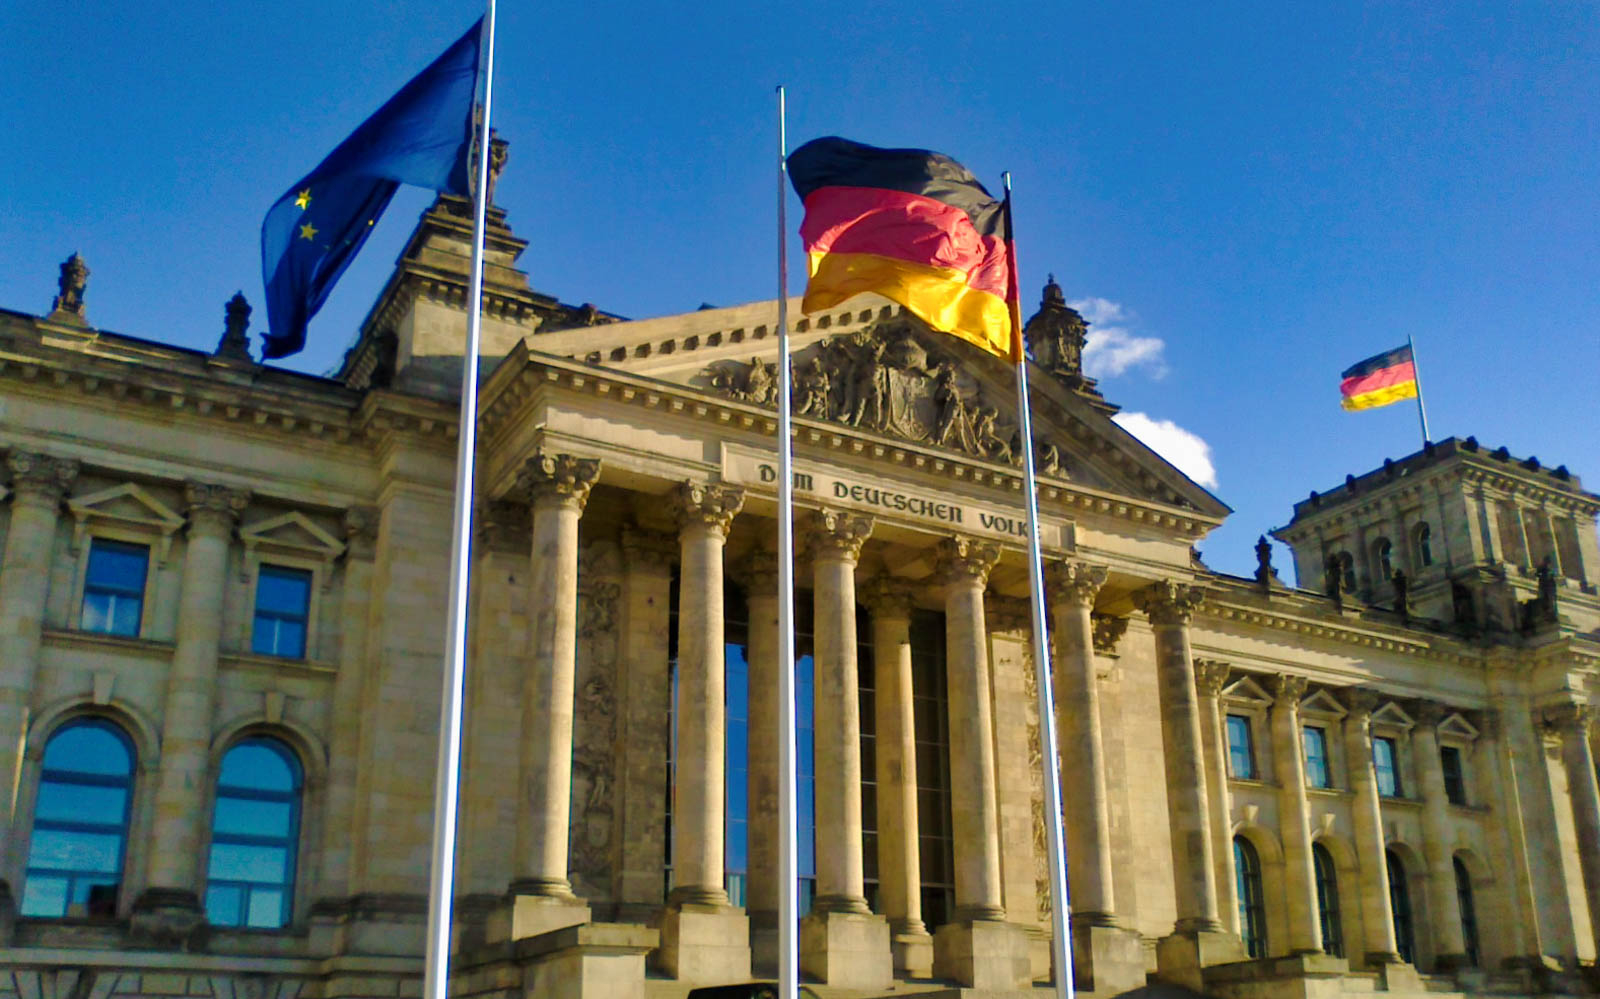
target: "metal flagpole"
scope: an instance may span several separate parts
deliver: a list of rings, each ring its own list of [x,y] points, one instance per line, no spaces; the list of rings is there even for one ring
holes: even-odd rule
[[[1408,333],[1408,347],[1410,351],[1413,365],[1414,377],[1417,388],[1417,400],[1424,448],[1431,440],[1429,432],[1420,376],[1420,367],[1417,362],[1415,349],[1412,338]]]
[[[1070,927],[1070,904],[1066,873],[1067,863],[1062,816],[1058,747],[1055,722],[1036,493],[1035,464],[1027,376],[1027,360],[1021,343],[1013,340],[1025,482],[1024,489],[1028,527],[1028,560],[1031,596],[1033,642],[1042,760],[1047,770],[1044,776],[1045,813],[1050,865],[1055,992],[1062,999],[1072,999],[1075,992]],[[1012,294],[1008,295],[1013,338],[1022,337],[1019,297],[1020,289],[1012,212],[1010,171],[1003,173],[1007,235],[1010,242],[1008,261]]]
[[[481,336],[481,307],[490,142],[490,118],[494,65],[495,0],[488,0],[481,45],[485,66],[481,122],[477,133],[476,194],[473,247],[469,293],[469,332],[463,355],[447,633],[435,791],[434,824],[425,963],[424,999],[445,999],[447,993],[452,915],[464,685],[470,549],[474,484],[478,366]]]
[[[794,599],[793,484],[790,398],[791,380],[788,329],[786,198],[787,194],[785,88],[777,86],[779,160],[777,202],[778,234],[778,471],[779,683],[778,691],[779,789],[778,799],[779,847],[778,969],[779,999],[798,999],[798,903],[796,703],[793,611]]]

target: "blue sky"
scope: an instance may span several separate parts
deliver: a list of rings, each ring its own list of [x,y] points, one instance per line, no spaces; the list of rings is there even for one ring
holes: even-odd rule
[[[1414,406],[1347,415],[1337,408],[1337,374],[1349,364],[1415,336],[1434,438],[1471,435],[1600,481],[1594,390],[1600,351],[1600,8],[1592,4],[1011,4],[811,3],[504,6],[495,120],[513,147],[498,199],[530,247],[523,261],[537,290],[638,318],[773,296],[773,84],[789,86],[791,143],[832,132],[876,144],[930,146],[955,156],[993,185],[1013,171],[1026,306],[1050,271],[1096,324],[1093,358],[1106,394],[1154,444],[1190,466],[1205,447],[1217,492],[1237,513],[1201,546],[1213,568],[1248,573],[1256,534],[1287,521],[1293,501],[1420,445]],[[47,311],[59,261],[78,249],[92,268],[89,320],[105,329],[209,349],[221,332],[223,303],[237,288],[260,306],[259,224],[271,202],[482,12],[469,2],[285,2],[270,4],[4,5],[8,92],[0,124],[0,308]],[[337,364],[428,195],[404,192],[311,328],[311,346],[292,366],[319,373]]]

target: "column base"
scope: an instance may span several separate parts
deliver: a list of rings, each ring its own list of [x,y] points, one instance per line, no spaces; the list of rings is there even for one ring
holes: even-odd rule
[[[836,911],[812,912],[801,919],[799,934],[799,965],[802,973],[828,985],[867,990],[886,988],[894,981],[888,922],[881,915]]]
[[[1436,955],[1434,959],[1434,973],[1448,974],[1473,966],[1465,953],[1447,953]]]
[[[1027,936],[1022,927],[997,920],[972,920],[939,926],[933,936],[933,972],[936,977],[951,979],[965,986],[979,989],[1004,990],[1027,989],[1031,987],[1031,968]]]
[[[1348,994],[1344,991],[1349,968],[1347,960],[1318,952],[1309,952],[1296,955],[1234,962],[1212,967],[1203,972],[1207,993],[1229,999],[1248,999],[1269,993],[1282,999],[1344,999]]]
[[[681,981],[701,985],[729,984],[749,980],[751,970],[751,949],[749,943],[749,921],[743,909],[729,905],[708,905],[689,902],[678,902],[670,905],[663,915],[660,930],[660,945],[656,952],[656,962],[663,972]]]
[[[589,906],[568,891],[565,896],[542,894],[522,894],[514,887],[487,916],[484,923],[484,939],[487,944],[521,940],[592,922],[592,912]]]
[[[1198,992],[1205,991],[1201,969],[1214,965],[1247,960],[1243,945],[1238,937],[1223,931],[1204,929],[1176,932],[1159,940],[1156,947],[1157,965],[1156,977],[1163,981],[1184,986]]]
[[[1092,991],[1106,995],[1114,995],[1142,987],[1146,984],[1145,958],[1140,936],[1136,931],[1086,920],[1081,923],[1074,915],[1071,931],[1073,943],[1073,966],[1076,988],[1081,991]]]
[[[1366,955],[1367,964],[1378,972],[1378,986],[1382,991],[1397,992],[1421,992],[1426,990],[1415,967],[1403,961],[1397,953],[1387,952]]]
[[[920,919],[891,921],[890,930],[890,946],[894,971],[913,978],[926,978],[932,976],[933,962],[933,939]]]
[[[203,947],[209,933],[209,925],[196,893],[186,889],[152,887],[145,890],[134,902],[129,927],[129,942],[138,947],[171,950],[194,950]]]
[[[779,953],[778,919],[776,910],[761,910],[749,909],[747,913],[750,929],[752,972],[755,977],[776,979],[778,975]]]
[[[520,941],[515,948],[516,961],[524,966],[522,996],[526,999],[565,999],[572,996],[602,996],[620,999],[645,999],[645,955],[656,947],[661,937],[657,930],[635,924],[587,923],[549,931]]]

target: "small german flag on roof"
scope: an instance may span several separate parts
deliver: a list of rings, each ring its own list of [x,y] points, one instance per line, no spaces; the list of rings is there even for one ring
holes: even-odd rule
[[[1344,371],[1340,388],[1342,409],[1360,410],[1380,407],[1405,399],[1418,397],[1418,387],[1412,347],[1408,344],[1363,360]]]

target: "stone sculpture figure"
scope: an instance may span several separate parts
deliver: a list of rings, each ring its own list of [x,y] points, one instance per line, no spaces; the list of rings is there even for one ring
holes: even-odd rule
[[[978,410],[973,422],[973,435],[982,453],[999,461],[1010,462],[1012,454],[1012,446],[998,435],[995,428],[995,422],[999,413],[993,406],[983,406]]]
[[[1255,552],[1257,563],[1255,578],[1258,584],[1264,588],[1270,587],[1272,579],[1275,574],[1271,562],[1271,546],[1264,535],[1260,535],[1255,546]]]
[[[61,264],[58,282],[59,292],[52,305],[52,311],[81,317],[85,314],[84,297],[90,271],[81,255],[75,252]]]
[[[939,408],[938,424],[933,438],[938,445],[949,445],[953,435],[956,446],[970,446],[972,435],[965,399],[956,384],[954,366],[947,361],[939,365],[935,378],[935,400]]]
[[[831,390],[831,378],[819,354],[797,372],[795,407],[796,415],[827,419],[829,415],[829,405]]]

